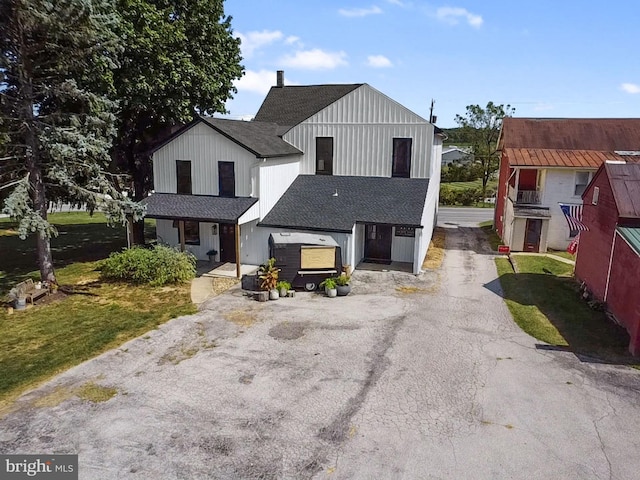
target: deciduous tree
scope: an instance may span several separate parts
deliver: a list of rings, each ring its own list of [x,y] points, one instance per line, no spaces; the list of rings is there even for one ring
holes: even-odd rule
[[[478,105],[470,105],[466,107],[466,114],[456,116],[455,120],[462,130],[460,133],[467,141],[472,143],[474,161],[481,166],[482,174],[482,193],[484,198],[488,181],[493,173],[499,169],[499,156],[497,150],[497,143],[504,117],[513,115],[516,109],[508,105],[497,105],[492,102],[488,102],[485,108]]]
[[[232,82],[243,74],[243,68],[240,64],[240,41],[232,35],[231,17],[225,15],[222,0],[117,0],[124,46],[120,67],[114,73],[116,96],[120,103],[118,130],[115,152],[118,165],[130,174],[133,180],[133,198],[138,201],[146,197],[152,187],[152,172],[149,151],[157,140],[172,127],[188,122],[197,114],[211,115],[217,112],[225,112],[225,102],[236,91]],[[134,229],[134,240],[139,243],[143,242],[143,226],[140,222]]]

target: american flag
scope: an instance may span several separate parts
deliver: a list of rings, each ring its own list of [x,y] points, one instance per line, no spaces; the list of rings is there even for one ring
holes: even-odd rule
[[[566,219],[571,231],[589,231],[588,227],[582,222],[582,210],[583,206],[581,205],[564,204],[560,203],[560,207]]]

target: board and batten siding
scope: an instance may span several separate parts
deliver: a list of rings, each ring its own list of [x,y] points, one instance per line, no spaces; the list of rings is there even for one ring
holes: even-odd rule
[[[218,161],[234,162],[235,184],[235,195],[241,197],[250,197],[252,193],[251,174],[251,168],[257,161],[255,155],[227,138],[205,124],[201,122],[195,125],[156,151],[153,155],[154,191],[161,193],[176,193],[177,186],[176,171],[176,160],[186,160],[191,162],[192,193],[203,195],[218,195],[219,191],[218,174]]]
[[[415,178],[428,178],[432,172],[431,159],[433,152],[434,127],[427,121],[368,85],[363,85],[291,129],[284,135],[284,139],[304,152],[301,161],[300,174],[315,174],[315,137],[334,137],[333,164],[333,175],[343,175],[391,177],[392,170],[393,138],[412,138],[411,167],[410,177]]]
[[[261,163],[257,166],[259,178],[259,188],[258,192],[260,208],[260,219],[262,220],[269,212],[290,186],[298,175],[300,171],[299,155],[294,157],[286,157],[275,159],[269,159]]]

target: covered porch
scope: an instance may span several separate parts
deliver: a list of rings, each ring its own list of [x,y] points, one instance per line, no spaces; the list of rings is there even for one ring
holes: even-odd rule
[[[241,260],[241,231],[242,225],[255,220],[259,214],[258,199],[245,197],[234,198],[202,195],[186,195],[155,193],[142,201],[146,208],[145,217],[156,219],[157,242],[191,252],[204,268],[205,260],[210,267],[208,272],[216,270],[224,276],[234,276],[239,279],[244,272]],[[252,268],[245,266],[244,271]]]

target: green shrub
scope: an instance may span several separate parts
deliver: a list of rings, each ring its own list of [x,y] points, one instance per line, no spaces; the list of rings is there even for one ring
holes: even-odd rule
[[[101,263],[101,277],[108,280],[124,281],[136,284],[148,284],[155,286],[189,281],[195,277],[196,269],[196,259],[190,252],[181,252],[166,246],[158,245],[151,249],[136,247],[130,248],[118,253],[113,253]]]

